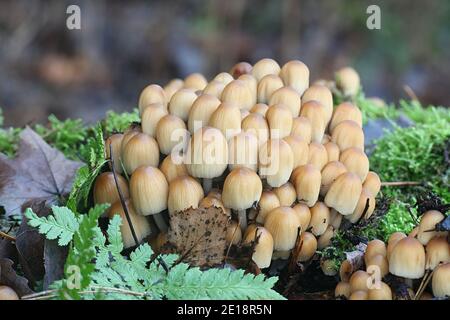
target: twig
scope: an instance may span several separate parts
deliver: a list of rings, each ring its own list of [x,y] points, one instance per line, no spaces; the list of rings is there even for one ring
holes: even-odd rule
[[[15,242],[16,240],[16,238],[12,236],[8,235],[8,234],[1,231],[0,232],[0,237],[1,237],[7,240]]]
[[[413,300],[419,300],[427,286],[432,277],[434,270],[433,271],[429,270],[427,270],[424,277],[423,278],[416,293]]]
[[[382,181],[381,186],[414,186],[423,184],[421,182],[413,181],[396,181],[394,182],[383,182]]]
[[[93,294],[100,292],[109,293],[118,293],[126,295],[137,296],[141,297],[150,296],[150,294],[123,289],[110,287],[90,286],[91,290],[88,290],[78,292],[80,295]],[[20,299],[25,300],[44,300],[53,298],[57,297],[56,290],[47,290],[41,292],[24,296]],[[92,289],[97,289],[93,291]]]
[[[404,89],[407,94],[411,99],[412,100],[419,101],[418,97],[417,96],[413,90],[409,85],[404,85],[403,89]]]

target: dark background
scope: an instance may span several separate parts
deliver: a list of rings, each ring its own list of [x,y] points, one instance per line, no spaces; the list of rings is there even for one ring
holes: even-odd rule
[[[139,93],[144,86],[150,83],[164,84],[172,77],[183,77],[192,72],[201,72],[210,77],[221,71],[227,71],[236,61],[245,60],[253,63],[264,57],[272,57],[283,63],[290,59],[300,59],[308,65],[311,71],[311,80],[333,77],[333,72],[340,67],[351,64],[360,72],[364,88],[368,96],[379,96],[390,102],[407,96],[403,87],[409,85],[423,104],[449,105],[450,67],[450,0],[398,0],[394,1],[334,0],[233,0],[141,1],[93,0],[87,1],[43,0],[0,0],[0,105],[3,109],[6,125],[20,126],[32,122],[43,122],[51,112],[61,118],[80,117],[89,122],[102,118],[106,110],[130,110],[136,106]],[[366,9],[369,4],[378,4],[381,8],[382,30],[368,30],[366,26]],[[82,29],[71,31],[66,28],[66,7],[71,4],[80,4]]]

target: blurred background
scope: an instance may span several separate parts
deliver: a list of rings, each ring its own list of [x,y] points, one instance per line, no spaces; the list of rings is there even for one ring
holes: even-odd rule
[[[6,125],[22,126],[28,123],[43,122],[51,112],[60,118],[79,117],[90,123],[103,117],[106,110],[130,110],[136,106],[141,89],[151,83],[165,84],[171,78],[185,76],[193,72],[200,72],[210,77],[221,71],[227,71],[238,61],[255,62],[262,57],[272,57],[282,64],[290,59],[300,59],[311,69],[311,79],[332,78],[336,69],[350,64],[359,71],[366,96],[378,96],[389,102],[407,97],[403,87],[408,84],[423,104],[450,105],[450,0],[413,0],[379,1],[351,0],[342,1],[324,0],[202,0],[169,1],[165,0],[139,1],[97,0],[93,1],[59,0],[0,0],[0,105],[3,109]],[[72,3],[81,7],[81,30],[67,30],[66,25],[66,9]],[[381,9],[381,30],[370,30],[366,28],[367,8],[371,4],[378,4]]]

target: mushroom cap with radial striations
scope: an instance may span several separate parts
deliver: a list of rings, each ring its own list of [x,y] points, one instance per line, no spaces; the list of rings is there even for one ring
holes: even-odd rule
[[[184,88],[186,88],[191,89],[195,91],[199,90],[203,90],[206,86],[208,82],[204,76],[202,74],[198,73],[193,73],[189,75],[184,79]]]
[[[327,152],[329,162],[334,161],[339,161],[340,154],[340,150],[338,146],[334,143],[330,141],[323,144]]]
[[[236,245],[240,243],[242,239],[242,232],[238,222],[237,222],[233,220],[229,220],[226,230],[226,233],[225,238],[228,245],[231,243],[231,244]]]
[[[253,255],[252,254],[252,259],[257,265],[261,269],[269,267],[271,263],[273,253],[274,243],[273,237],[269,231],[263,227],[258,226],[260,227],[256,227],[254,231],[246,233],[243,243],[250,243],[258,238],[258,242],[255,247]]]
[[[368,300],[368,291],[357,290],[358,291],[351,292],[353,293],[349,296],[348,300]]]
[[[321,183],[321,174],[319,169],[312,165],[308,164],[303,166],[298,167],[293,173],[293,183],[295,187],[297,195],[297,200],[300,202],[305,203],[308,207],[312,207],[317,202],[319,195]]]
[[[259,104],[255,104],[250,110],[250,113],[257,113],[264,117],[265,117],[266,114],[268,109],[269,109],[268,105],[263,103],[257,103]]]
[[[118,191],[116,185],[113,172],[105,172],[96,177],[93,189],[94,204],[103,204],[107,203],[111,204],[114,203],[120,199]],[[127,180],[119,174],[116,174],[118,184],[124,198],[129,198],[129,190]]]
[[[328,155],[326,150],[324,146],[320,143],[315,142],[311,142],[309,145],[308,160],[308,164],[314,165],[316,167],[321,171],[328,162]]]
[[[231,103],[237,106],[241,110],[250,110],[255,103],[254,95],[253,94],[247,83],[241,80],[233,80],[228,84],[224,87],[221,97],[221,101]]]
[[[321,172],[321,180],[320,195],[325,196],[329,189],[331,185],[339,176],[347,171],[346,167],[340,162],[338,161],[332,161],[327,163]]]
[[[300,112],[301,104],[301,97],[293,88],[284,86],[273,92],[269,100],[269,105],[282,104],[286,106],[291,112],[291,117],[298,117]]]
[[[222,209],[223,212],[229,216],[231,216],[231,210],[228,208],[226,208],[221,200],[213,196],[207,196],[201,200],[198,207],[207,208],[213,207]]]
[[[321,235],[320,236],[317,241],[318,245],[318,249],[321,250],[327,247],[331,244],[331,241],[335,233],[333,226],[329,225],[328,226],[324,233]]]
[[[201,186],[198,181],[193,178],[189,176],[181,176],[171,181],[169,185],[168,208],[169,213],[172,214],[176,212],[180,212],[190,208],[196,209],[201,201],[204,197],[204,192]]]
[[[386,257],[387,255],[387,249],[386,245],[383,241],[378,239],[374,239],[374,240],[369,241],[367,245],[364,257],[365,261],[367,262],[371,257],[379,254]]]
[[[267,215],[264,223],[264,227],[269,231],[273,238],[274,242],[274,250],[278,251],[282,251],[291,250],[295,245],[298,233],[298,228],[300,227],[300,223],[296,213],[293,209],[289,207],[285,207],[281,206],[273,210]]]
[[[347,120],[351,120],[358,124],[362,129],[362,114],[358,107],[350,102],[343,102],[337,106],[334,110],[333,115],[331,121],[329,125],[329,132],[332,133],[334,128],[343,121]]]
[[[170,154],[175,147],[186,142],[189,133],[188,133],[185,122],[180,118],[174,115],[169,114],[160,119],[157,125],[156,130],[156,139],[160,148],[161,153],[166,155]]]
[[[218,99],[220,99],[223,91],[226,85],[224,83],[217,80],[212,80],[214,81],[209,82],[202,92],[202,95],[210,95],[217,98]]]
[[[364,188],[363,187],[356,207],[352,214],[348,215],[344,217],[352,223],[357,223],[361,218],[368,219],[373,213],[375,209],[376,203],[375,198]],[[367,203],[368,200],[368,207],[366,211],[365,210]],[[364,218],[363,216],[364,213]]]
[[[366,261],[366,271],[370,274],[374,273],[376,274],[374,275],[379,274],[382,278],[389,273],[389,265],[386,256],[384,256],[380,254],[376,254],[367,259],[365,259]]]
[[[123,135],[121,146],[121,157],[123,161],[123,156],[125,148],[125,147],[132,138],[136,135],[143,132],[142,131],[141,125],[134,123],[132,124],[131,124],[129,128],[126,129]]]
[[[259,81],[257,88],[257,102],[260,103],[264,103],[268,104],[271,96],[272,96],[274,92],[283,87],[283,83],[280,77],[279,76],[270,74],[265,76],[260,80]]]
[[[250,74],[246,74],[242,75],[237,79],[244,82],[250,90],[252,95],[253,101],[253,105],[255,105],[257,101],[257,90],[258,82],[255,77]]]
[[[302,139],[300,136],[296,136],[290,135],[288,136],[283,138],[283,140],[287,142],[291,148],[293,152],[294,158],[294,169],[300,166],[304,165],[308,163],[309,150],[309,146],[306,140]]]
[[[241,120],[242,120],[251,113],[247,110],[241,110]]]
[[[288,143],[281,139],[270,139],[259,148],[258,159],[258,170],[261,177],[266,179],[267,183],[272,187],[278,187],[289,181],[289,178],[293,170],[294,160],[293,152]]]
[[[337,177],[335,181],[331,185],[325,197],[325,204],[330,207],[335,209],[343,215],[349,215],[353,213],[358,203],[361,194],[362,188],[362,184],[360,179],[355,173],[346,172]]]
[[[285,105],[281,104],[278,104],[270,106],[266,113],[266,119],[269,126],[270,132],[270,136],[272,139],[277,138],[283,138],[290,135],[292,128],[292,124],[293,120],[291,112]]]
[[[426,259],[425,250],[422,244],[417,239],[409,237],[407,237],[398,241],[393,250],[390,256],[389,263],[389,272],[397,276],[412,279],[418,279],[423,277],[425,269],[425,261]]]
[[[166,178],[162,172],[157,168],[150,166],[141,166],[133,173],[130,179],[130,196],[138,213],[145,216],[159,213],[167,208],[167,203],[169,188]]]
[[[338,70],[335,75],[336,83],[337,87],[343,91],[344,95],[349,96],[353,96],[357,94],[360,88],[360,79],[359,75],[356,70],[350,67],[345,67]]]
[[[434,297],[442,298],[450,296],[450,263],[446,263],[438,266],[435,270],[432,277],[432,289]]]
[[[342,282],[347,282],[349,281],[351,276],[355,270],[354,271],[355,266],[347,259],[343,261],[342,260],[339,270],[339,276]]]
[[[373,197],[376,197],[381,187],[381,181],[379,177],[375,172],[371,171],[369,171],[369,173],[367,175],[365,181],[364,179],[363,187],[365,187],[368,191],[372,193]]]
[[[242,132],[229,139],[228,144],[228,166],[229,170],[239,167],[245,167],[250,169],[256,172],[258,167],[258,149],[259,149],[257,136],[254,133],[242,131]]]
[[[343,298],[349,299],[349,298],[351,294],[350,284],[348,282],[344,282],[342,281],[338,283],[335,289],[334,295],[336,298],[341,297],[345,297]]]
[[[322,202],[318,201],[314,206],[310,208],[311,216],[311,218],[309,226],[311,228],[311,232],[316,236],[320,236],[321,235],[326,231],[329,224],[330,218],[330,209]]]
[[[368,290],[368,300],[392,300],[392,291],[390,287],[385,283],[381,281],[378,283],[380,287],[375,286],[372,288]]]
[[[258,139],[258,145],[260,146],[267,142],[269,138],[269,126],[266,120],[263,116],[258,113],[251,113],[245,117],[242,121],[241,127],[243,131],[250,132],[256,135]]]
[[[332,225],[335,230],[338,230],[342,222],[342,220],[343,216],[338,212],[334,209],[331,209],[330,212],[330,225]]]
[[[348,171],[355,173],[359,176],[362,182],[364,182],[368,174],[369,170],[369,160],[367,156],[363,151],[358,148],[353,147],[344,150],[340,155],[339,161],[344,164]]]
[[[327,117],[326,110],[320,102],[314,101],[309,101],[303,103],[300,113],[300,117],[304,117],[309,119],[311,123],[311,141],[321,143],[322,140],[325,133],[327,122]]]
[[[295,202],[296,198],[296,191],[293,185],[289,182],[286,183],[279,187],[274,188],[273,191],[277,196],[280,201],[280,205],[283,206],[290,206]]]
[[[152,84],[144,88],[140,95],[138,105],[140,113],[141,115],[146,106],[155,103],[160,103],[165,107],[167,107],[167,100],[165,94],[164,89],[158,85],[154,84]]]
[[[278,63],[274,60],[269,58],[264,58],[255,63],[251,72],[253,76],[257,79],[258,83],[261,79],[267,75],[278,75],[280,72],[280,67]]]
[[[293,88],[301,96],[309,86],[309,82],[310,72],[307,66],[302,62],[298,60],[291,60],[283,65],[280,71],[279,75],[282,79],[285,85]]]
[[[302,232],[301,237],[301,244],[300,251],[298,254],[298,262],[305,262],[309,260],[313,257],[316,252],[318,247],[318,243],[316,238],[312,233],[308,232]]]
[[[125,201],[128,213],[138,241],[140,242],[144,239],[151,234],[151,228],[149,223],[146,217],[138,214],[135,209],[133,203],[129,199]],[[108,212],[108,216],[111,220],[115,214],[120,215],[122,222],[120,227],[124,248],[134,247],[136,244],[124,210],[122,205],[120,201],[116,201],[109,209]]]
[[[225,84],[226,85],[230,83],[230,82],[234,80],[233,76],[230,73],[226,72],[221,72],[215,76],[213,80],[216,81],[218,81]]]
[[[168,115],[168,110],[159,103],[155,103],[150,105],[145,108],[141,115],[141,122],[142,132],[152,137],[156,138],[156,128],[158,123],[164,116]]]
[[[170,154],[166,156],[166,157],[162,162],[158,168],[162,171],[166,178],[169,183],[174,179],[180,176],[187,175],[188,173],[185,165],[183,161],[177,161],[177,159],[171,154]]]
[[[139,167],[147,165],[157,167],[159,164],[160,152],[157,141],[148,135],[140,133],[133,136],[125,146],[122,155],[122,159],[124,167],[129,176]]]
[[[293,118],[293,121],[291,133],[292,136],[298,136],[305,140],[308,144],[311,142],[312,138],[312,124],[310,119],[306,117],[302,116],[298,116],[300,117]]]
[[[350,285],[351,287],[351,291],[352,293],[358,291],[366,291],[366,293],[369,289],[368,285],[370,280],[370,276],[367,272],[360,270],[358,270],[352,274],[349,280]]]
[[[168,84],[163,87],[167,101],[171,101],[170,100],[175,93],[179,90],[183,88],[184,85],[184,81],[180,79],[172,79]]]
[[[308,227],[310,223],[311,219],[311,213],[310,208],[306,205],[302,203],[298,203],[300,204],[296,204],[293,208],[295,211],[300,222],[300,224],[302,232],[305,231]]]
[[[253,66],[250,63],[246,62],[239,62],[232,67],[229,72],[235,79],[245,74],[251,74]]]
[[[226,102],[222,102],[212,114],[209,120],[209,126],[219,129],[223,134],[227,140],[233,136],[241,132],[241,113],[237,105],[230,103]]]
[[[274,209],[280,207],[281,205],[280,201],[276,194],[273,191],[269,190],[264,190],[262,193],[260,198],[258,202],[258,214],[256,218],[256,222],[262,224],[264,224],[265,219],[268,213]]]
[[[7,301],[20,300],[19,296],[17,294],[13,289],[9,287],[4,285],[0,285],[0,301]]]
[[[235,210],[245,210],[249,208],[260,199],[262,192],[262,182],[258,175],[253,171],[247,168],[239,167],[231,171],[226,178],[224,182],[222,196],[222,201],[226,207]]]
[[[332,138],[331,136],[331,141],[337,144],[341,151],[353,147],[358,148],[364,151],[364,134],[362,129],[358,125],[358,124],[353,121],[349,120],[345,120],[338,124],[333,131]]]
[[[325,126],[328,124],[332,117],[333,111],[333,98],[330,89],[325,86],[316,84],[311,86],[306,90],[302,96],[302,103],[304,104],[310,101],[316,101],[320,103],[324,107],[326,116],[325,121]]]
[[[114,163],[114,168],[116,173],[120,173],[119,174],[123,172],[123,170],[121,162],[121,146],[123,138],[123,134],[119,133],[116,133],[107,138],[105,142],[105,153],[106,159],[110,159],[111,158],[111,154],[110,153],[112,148],[112,150]],[[111,168],[111,163],[110,166]]]
[[[438,236],[430,240],[426,246],[425,251],[426,249],[426,270],[433,270],[441,263],[450,263],[450,245],[447,240],[446,236]]]
[[[243,238],[247,238],[252,233],[254,234],[256,230],[256,228],[261,227],[261,225],[254,223],[250,224],[249,224],[245,230],[243,237]]]
[[[228,145],[224,136],[220,130],[210,127],[203,127],[195,132],[192,136],[185,154],[185,165],[190,175],[197,178],[203,178],[210,179],[221,176],[227,167],[228,161]]]
[[[192,134],[199,129],[208,125],[211,116],[214,112],[220,106],[221,102],[218,98],[212,95],[206,94],[202,94],[196,98],[196,99],[193,103],[189,113],[188,121],[187,122],[189,132]]]
[[[435,236],[446,236],[448,232],[431,231],[435,229],[436,224],[437,224],[445,219],[445,216],[440,211],[434,210],[429,210],[423,214],[419,224],[419,229],[417,234],[417,238],[419,242],[425,245]]]
[[[198,97],[194,90],[185,88],[177,91],[172,97],[168,105],[168,109],[170,114],[176,116],[181,119],[185,122],[188,120],[189,113],[193,103]]]
[[[386,254],[388,261],[389,261],[393,250],[398,242],[399,241],[402,239],[407,237],[407,235],[402,232],[395,232],[390,235],[390,236],[387,243],[387,254]]]

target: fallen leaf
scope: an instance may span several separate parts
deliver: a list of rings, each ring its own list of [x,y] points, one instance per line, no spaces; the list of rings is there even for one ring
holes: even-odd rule
[[[45,273],[43,286],[44,290],[47,290],[49,286],[54,282],[63,278],[64,274],[64,267],[65,263],[68,253],[68,246],[59,246],[57,240],[50,240],[46,239],[44,247],[44,263]]]
[[[25,295],[32,294],[33,292],[28,285],[28,281],[24,277],[18,276],[16,272],[13,268],[13,261],[5,258],[6,259],[0,259],[0,283],[7,286],[11,288],[21,297]]]
[[[50,204],[55,203],[70,192],[74,176],[77,170],[82,164],[81,162],[73,161],[66,159],[63,153],[50,146],[34,131],[27,126],[20,135],[20,141],[18,153],[16,158],[10,160],[5,154],[0,154],[0,206],[4,207],[7,216],[15,214],[19,214],[22,207],[25,202],[36,200],[46,200]]]

